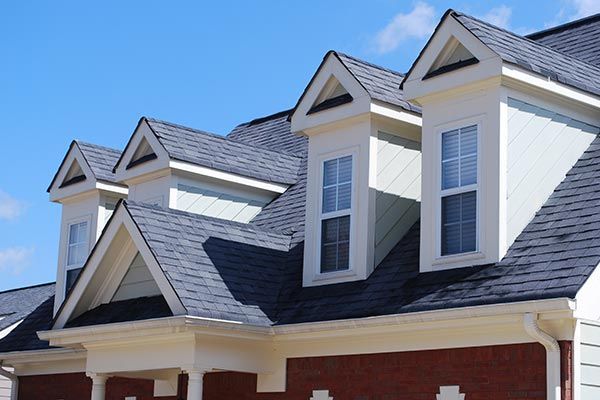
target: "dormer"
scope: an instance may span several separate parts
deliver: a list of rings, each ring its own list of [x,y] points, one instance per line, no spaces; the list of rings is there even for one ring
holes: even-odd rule
[[[127,196],[127,188],[116,182],[112,167],[120,155],[120,151],[79,141],[73,141],[48,189],[50,200],[62,204],[62,210],[55,303],[55,311],[63,301],[66,292],[70,289],[94,244],[97,240],[113,211],[118,200]]]
[[[299,100],[291,115],[291,131],[308,137],[308,160],[303,283],[305,287],[366,279],[394,246],[417,220],[419,215],[421,154],[420,147],[420,109],[404,100],[397,87],[403,75],[333,51],[327,54]]]
[[[600,101],[580,91],[587,86],[576,77],[564,78],[554,65],[579,64],[573,70],[587,69],[576,60],[524,38],[471,17],[449,10],[444,16],[400,86],[407,99],[421,105],[423,116],[422,143],[423,164],[422,179],[420,266],[421,272],[495,263],[503,259],[507,251],[598,133]],[[569,82],[579,88],[569,87],[562,82]],[[553,57],[552,63],[543,62],[548,57]]]
[[[213,217],[247,223],[260,212],[263,207],[297,181],[301,158],[256,147],[213,134],[179,125],[144,117],[140,120],[114,170],[117,179],[129,187],[129,200],[147,203]]]

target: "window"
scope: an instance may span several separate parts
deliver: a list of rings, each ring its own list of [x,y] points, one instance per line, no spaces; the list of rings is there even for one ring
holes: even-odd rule
[[[475,251],[477,247],[477,132],[477,124],[442,133],[441,186],[441,256]]]
[[[352,199],[352,155],[342,157],[325,161],[323,165],[323,176],[321,222],[321,249],[320,272],[325,273],[350,269],[350,234]]]
[[[88,245],[89,241],[88,236],[88,221],[82,221],[80,222],[69,224],[68,235],[67,262],[66,265],[65,294],[70,289],[82,268],[81,268],[88,255]]]

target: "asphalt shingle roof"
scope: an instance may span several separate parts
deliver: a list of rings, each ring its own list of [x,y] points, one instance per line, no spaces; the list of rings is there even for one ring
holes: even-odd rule
[[[145,119],[171,158],[219,170],[259,179],[270,182],[286,184],[292,184],[297,181],[301,158],[234,140],[230,140],[225,137],[171,123],[150,118]]]
[[[403,91],[399,89],[400,84],[404,78],[404,74],[367,62],[340,52],[333,52],[365,89],[369,94],[372,99],[398,106],[406,110],[420,114],[422,108],[409,102],[404,99]]]
[[[600,66],[600,13],[592,16],[575,21],[556,27],[527,35],[528,38],[588,63],[598,66]]]
[[[600,95],[600,67],[591,64],[527,38],[518,35],[462,13],[454,11],[449,11],[452,16],[505,62],[516,65],[555,81],[596,95]]]
[[[50,297],[54,295],[55,287],[55,283],[48,283],[46,284],[38,285],[16,289],[8,290],[0,292],[0,331],[10,326],[24,318],[42,303]]]
[[[121,156],[121,152],[122,151],[102,146],[88,143],[77,140],[76,142],[92,171],[96,179],[111,182],[116,182],[115,176],[113,171],[113,167]]]

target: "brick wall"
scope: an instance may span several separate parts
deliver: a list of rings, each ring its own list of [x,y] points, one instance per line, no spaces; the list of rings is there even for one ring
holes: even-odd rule
[[[204,400],[308,400],[314,389],[328,389],[335,400],[434,400],[440,385],[459,385],[467,400],[516,400],[545,399],[545,350],[541,345],[532,343],[511,345],[364,355],[288,359],[287,393],[256,393],[256,376],[251,374],[224,372],[207,374],[204,379]],[[90,399],[91,381],[81,373],[24,377],[20,379],[20,400],[60,399],[69,400]],[[152,381],[112,378],[107,382],[107,400],[123,400],[125,396],[137,396],[137,400],[152,400]],[[563,389],[563,400],[571,400],[572,370],[572,346],[570,342],[561,342]],[[175,398],[161,397],[162,400],[175,400]]]

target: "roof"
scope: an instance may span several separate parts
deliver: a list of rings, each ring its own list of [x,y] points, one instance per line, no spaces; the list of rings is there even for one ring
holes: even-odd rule
[[[89,143],[78,140],[73,140],[70,145],[69,149],[65,155],[50,184],[47,190],[49,192],[58,177],[60,171],[64,165],[71,150],[76,146],[79,148],[84,158],[91,170],[96,180],[112,183],[117,183],[113,169],[113,168],[121,155],[121,151],[107,147]]]
[[[49,342],[38,339],[37,332],[51,329],[52,325],[53,317],[54,295],[39,304],[33,310],[15,329],[0,341],[0,353],[31,350],[39,350],[49,348]]]
[[[331,50],[327,52],[317,70],[299,98],[295,107],[291,111],[288,120],[292,116],[298,106],[302,101],[312,83],[329,57],[332,56],[336,57],[365,90],[373,100],[377,100],[400,107],[405,110],[419,114],[421,114],[421,108],[414,104],[405,100],[403,92],[399,87],[404,78],[404,74],[373,64],[334,50]]]
[[[53,282],[44,284],[9,290],[0,292],[0,331],[20,321],[24,318],[43,302],[54,294],[55,286]]]
[[[151,118],[144,118],[168,154],[170,158],[206,167],[276,183],[289,184],[296,183],[301,159],[295,156],[271,150],[221,136],[171,123]]]
[[[555,27],[527,35],[526,37],[530,39],[593,65],[600,66],[600,13]]]
[[[103,146],[84,142],[77,140],[76,143],[80,149],[95,177],[98,180],[110,182],[116,182],[115,175],[113,172],[113,168],[117,161],[121,155],[121,151]]]
[[[500,28],[478,19],[456,11],[449,10],[443,19],[449,14],[481,41],[485,45],[500,57],[504,62],[515,65],[558,82],[600,96],[600,67],[596,66],[554,49],[543,44]]]

